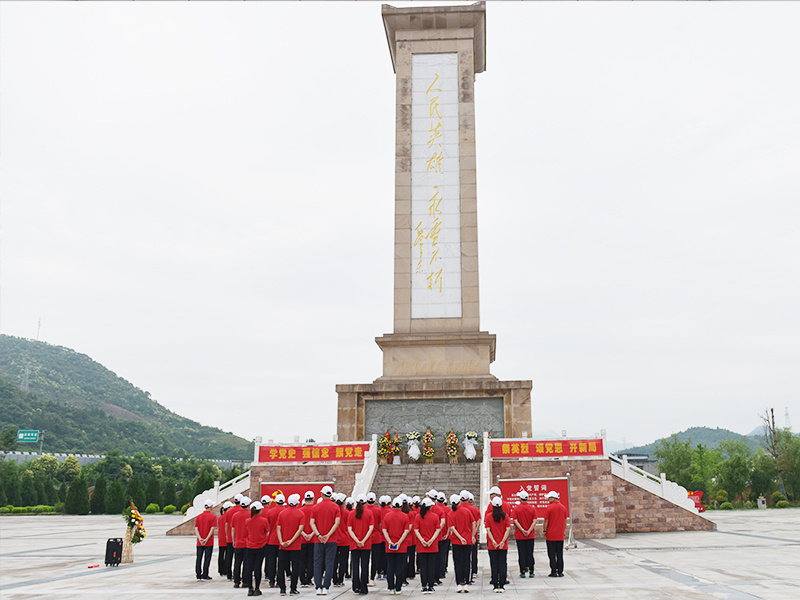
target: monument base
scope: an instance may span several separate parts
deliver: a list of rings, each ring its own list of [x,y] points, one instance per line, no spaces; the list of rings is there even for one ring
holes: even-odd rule
[[[375,339],[383,353],[383,375],[375,383],[414,379],[447,378],[496,379],[490,372],[490,365],[495,359],[496,339],[495,335],[484,332],[465,333],[461,332],[443,333],[388,334]]]
[[[499,381],[493,377],[462,377],[456,378],[425,378],[418,381],[406,378],[396,382],[384,376],[371,384],[342,384],[335,386],[338,397],[338,413],[337,434],[340,441],[370,440],[372,434],[382,435],[388,430],[402,434],[412,431],[424,432],[429,427],[438,434],[454,429],[461,435],[466,431],[490,432],[493,437],[522,437],[531,435],[531,399],[532,381]],[[444,439],[437,439],[435,446],[443,445]]]

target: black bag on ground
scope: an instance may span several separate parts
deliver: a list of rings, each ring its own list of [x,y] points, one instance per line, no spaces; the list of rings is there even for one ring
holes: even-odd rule
[[[105,566],[118,566],[121,561],[122,550],[123,542],[122,538],[109,538],[107,541],[105,559]]]

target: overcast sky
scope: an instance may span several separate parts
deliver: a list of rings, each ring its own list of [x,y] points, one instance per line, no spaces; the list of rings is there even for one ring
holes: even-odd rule
[[[295,435],[327,442],[336,431],[336,383],[369,383],[381,375],[381,353],[373,338],[392,331],[395,82],[378,3],[0,3],[0,9],[0,332],[16,336],[40,339],[85,353],[179,414],[242,436],[289,441]],[[533,430],[583,436],[607,429],[609,439],[634,445],[694,426],[722,427],[748,434],[767,406],[800,421],[800,201],[800,44],[798,3],[489,3],[487,10],[487,70],[475,78],[482,330],[498,335],[493,374],[503,380],[533,379]]]

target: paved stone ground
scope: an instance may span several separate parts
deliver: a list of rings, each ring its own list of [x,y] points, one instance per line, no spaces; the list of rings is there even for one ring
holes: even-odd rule
[[[716,532],[625,534],[612,539],[578,541],[578,547],[565,552],[565,578],[548,579],[547,557],[542,544],[537,543],[535,554],[537,577],[529,580],[516,577],[516,552],[509,551],[510,583],[503,598],[555,600],[619,599],[744,599],[759,598],[781,600],[800,598],[800,509],[716,512],[709,516],[719,525]],[[167,536],[163,533],[178,522],[180,517],[164,516],[145,517],[149,538],[134,548],[135,564],[113,568],[102,566],[106,538],[123,536],[124,524],[120,516],[5,516],[0,519],[0,596],[5,600],[28,598],[80,598],[95,597],[119,599],[246,598],[246,591],[232,588],[230,583],[217,577],[211,582],[197,582],[194,576],[194,547],[192,538]],[[479,558],[480,574],[469,596],[457,595],[450,576],[431,598],[445,599],[495,597],[489,585],[488,557],[484,551]],[[357,597],[347,588],[332,588],[329,599],[353,600]],[[418,578],[404,590],[404,598],[421,598]],[[390,597],[382,581],[371,590],[370,596]],[[302,589],[301,600],[316,598],[313,590]],[[263,598],[278,597],[277,589],[265,589]]]

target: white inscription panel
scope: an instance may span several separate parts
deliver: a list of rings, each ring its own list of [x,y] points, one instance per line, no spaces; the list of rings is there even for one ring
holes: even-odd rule
[[[458,53],[412,54],[412,249],[411,318],[460,318],[462,314],[460,187],[458,89]]]

